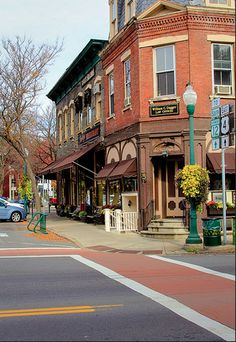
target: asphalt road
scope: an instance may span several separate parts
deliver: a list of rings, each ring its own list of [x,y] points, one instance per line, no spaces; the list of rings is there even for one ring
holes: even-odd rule
[[[235,254],[169,256],[151,255],[147,256],[135,254],[102,252],[79,248],[69,240],[48,240],[36,239],[37,234],[29,232],[25,223],[0,222],[0,341],[212,341],[233,340],[235,305]]]
[[[148,298],[109,278],[95,270],[69,257],[40,257],[35,258],[5,258],[0,261],[0,296],[1,300],[0,321],[0,341],[6,341],[191,341],[221,341],[222,339],[197,325],[187,320]]]

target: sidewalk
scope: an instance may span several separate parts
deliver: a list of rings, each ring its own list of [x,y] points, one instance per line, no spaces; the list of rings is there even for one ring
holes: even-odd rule
[[[210,247],[203,246],[202,244],[185,246],[185,239],[178,240],[168,239],[163,240],[143,237],[138,233],[134,232],[123,233],[113,232],[105,232],[105,225],[97,225],[84,223],[82,222],[64,217],[59,217],[56,213],[55,209],[52,207],[49,214],[47,209],[44,211],[48,213],[46,222],[47,230],[55,233],[74,242],[79,248],[86,248],[103,251],[116,252],[123,252],[149,254],[173,255],[195,253],[235,253],[235,247],[232,243],[232,235],[227,237],[227,244],[225,245]]]

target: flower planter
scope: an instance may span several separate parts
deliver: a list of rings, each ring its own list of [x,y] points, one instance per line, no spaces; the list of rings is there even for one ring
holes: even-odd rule
[[[221,245],[221,228],[220,219],[214,218],[215,219],[206,218],[201,220],[203,221],[203,242],[205,246],[216,246]]]
[[[208,207],[207,208],[207,215],[210,216],[223,216],[223,209],[219,209]],[[226,216],[235,216],[236,210],[235,208],[227,208],[226,212]]]

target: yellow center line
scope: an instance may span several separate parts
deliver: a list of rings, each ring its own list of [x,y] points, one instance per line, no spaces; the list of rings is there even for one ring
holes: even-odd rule
[[[58,307],[40,308],[22,309],[4,310],[0,310],[0,318],[5,317],[26,316],[41,315],[64,314],[73,313],[94,312],[98,309],[103,309],[123,306],[123,304],[104,304],[106,305],[88,306],[78,306]]]

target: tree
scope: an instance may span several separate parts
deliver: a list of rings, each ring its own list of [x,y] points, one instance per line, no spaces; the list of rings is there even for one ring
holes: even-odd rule
[[[36,210],[40,211],[41,209],[35,176],[33,169],[32,160],[29,147],[31,143],[30,139],[32,127],[35,127],[37,110],[37,101],[38,97],[45,86],[44,78],[48,71],[48,67],[52,64],[58,54],[62,49],[62,44],[57,41],[51,45],[47,44],[35,45],[31,39],[21,38],[17,36],[14,40],[6,39],[1,40],[2,50],[0,61],[0,135],[9,145],[13,147],[26,164],[27,168],[27,173],[31,181],[33,191],[35,198]]]
[[[48,165],[56,159],[56,108],[54,103],[53,103],[45,109],[40,112],[37,116],[37,121],[36,126],[35,133],[32,139],[34,145],[33,148],[33,157],[35,161],[34,166],[35,164],[35,170],[36,172],[40,170]]]

